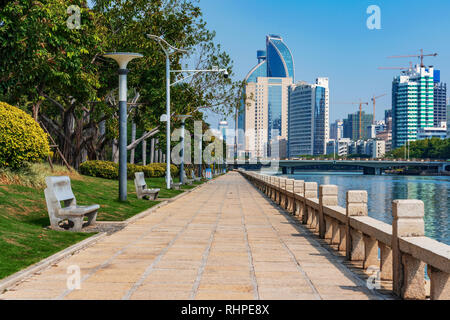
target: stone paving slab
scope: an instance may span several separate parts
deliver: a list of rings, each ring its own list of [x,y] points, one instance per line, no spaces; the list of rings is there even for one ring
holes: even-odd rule
[[[367,289],[362,281],[349,271],[340,260],[323,247],[305,227],[295,222],[236,172],[231,172],[156,210],[149,215],[128,225],[124,229],[102,239],[92,246],[81,251],[36,274],[0,295],[0,299],[161,299],[271,299],[294,300],[327,299],[381,299],[381,295]],[[78,266],[80,270],[81,289],[68,289],[67,280],[70,275],[66,272],[70,266]]]

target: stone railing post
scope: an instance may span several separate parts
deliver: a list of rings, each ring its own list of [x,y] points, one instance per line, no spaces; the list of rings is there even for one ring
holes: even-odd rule
[[[416,237],[424,236],[424,203],[419,200],[394,200],[392,204],[393,225],[392,240],[393,270],[393,292],[405,299],[426,299],[424,272],[425,268],[425,263],[408,254],[401,252],[399,248],[399,238]]]
[[[352,191],[348,191],[346,197],[347,204],[346,209],[347,220],[345,240],[346,240],[346,256],[348,260],[357,261],[364,260],[365,254],[363,235],[358,231],[351,228],[349,223],[350,217],[355,216],[368,216],[367,199],[368,201],[367,191],[361,190],[354,190]]]
[[[283,208],[285,208],[286,198],[285,192],[286,190],[286,178],[280,178],[280,196],[278,202],[279,205]]]
[[[332,226],[331,228],[332,219],[324,216],[323,210],[323,206],[338,206],[338,187],[335,185],[320,185],[319,188],[319,236],[322,238],[331,239],[332,235]]]
[[[380,254],[380,279],[383,280],[392,280],[392,272],[393,268],[392,263],[392,251],[391,247],[381,242],[379,242]]]
[[[317,197],[317,183],[315,182],[305,182],[304,185],[304,196],[305,200],[303,210],[303,216],[302,223],[307,225],[311,225],[314,213],[314,210],[306,205],[306,199],[316,199]]]
[[[450,274],[437,269],[429,265],[428,266],[428,271],[431,282],[430,293],[430,300],[450,300]]]
[[[298,216],[299,220],[302,221],[304,205],[304,200],[303,202],[304,194],[304,184],[305,184],[303,180],[296,180],[294,181],[295,207],[295,215]],[[299,194],[301,198],[302,196],[302,200],[298,199],[297,198]]]
[[[287,179],[286,181],[287,201],[286,205],[286,209],[289,213],[294,214],[294,204],[295,200],[294,191],[294,184],[295,180],[293,179]]]

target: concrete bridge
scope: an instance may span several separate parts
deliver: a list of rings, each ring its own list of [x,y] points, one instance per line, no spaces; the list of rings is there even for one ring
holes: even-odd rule
[[[385,170],[412,167],[418,168],[422,170],[432,170],[438,173],[450,173],[450,161],[413,160],[367,159],[357,159],[340,160],[326,159],[328,160],[316,159],[308,159],[278,160],[279,166],[284,174],[293,174],[296,169],[314,166],[338,167],[342,170],[350,170],[355,168],[362,169],[364,174],[371,175],[380,175]],[[259,168],[271,165],[269,160],[248,161],[245,163],[237,163],[234,167],[243,168]]]

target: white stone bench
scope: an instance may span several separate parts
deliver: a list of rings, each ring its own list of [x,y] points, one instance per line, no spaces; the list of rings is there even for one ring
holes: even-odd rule
[[[193,185],[191,184],[195,181],[192,179],[188,179],[186,173],[185,175],[185,171],[183,177],[183,182],[188,185]]]
[[[175,183],[174,184],[173,179],[171,176],[170,182],[171,184],[171,188],[176,190],[180,190],[181,188],[182,183],[181,182]]]
[[[96,204],[87,206],[78,206],[76,203],[76,199],[72,191],[69,176],[51,176],[45,178],[47,187],[44,191],[47,205],[48,212],[52,229],[59,230],[66,230],[76,232],[81,231],[84,226],[95,224],[98,210],[100,206]],[[88,219],[87,223],[83,225],[85,215]],[[63,202],[64,207],[61,206]]]
[[[156,188],[152,189],[148,189],[147,186],[144,176],[144,172],[136,172],[135,175],[134,183],[135,183],[136,192],[138,199],[148,198],[150,200],[156,200],[158,196],[160,189],[156,189]]]
[[[200,177],[196,177],[193,169],[191,172],[191,177],[194,181],[199,182],[197,181],[201,181],[202,178]]]

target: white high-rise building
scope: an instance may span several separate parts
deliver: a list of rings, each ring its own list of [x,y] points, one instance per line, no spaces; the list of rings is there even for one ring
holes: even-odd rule
[[[409,142],[417,140],[417,132],[421,128],[433,127],[434,123],[434,67],[422,67],[418,64],[416,67],[402,72],[402,75],[395,77],[392,86],[392,124],[393,126],[392,139],[393,148],[401,147]]]
[[[246,106],[246,117],[245,121],[246,135],[245,139],[246,151],[256,157],[264,157],[268,155],[269,151],[268,145],[274,140],[287,139],[288,131],[288,93],[289,87],[292,83],[292,78],[257,77],[256,82],[247,83],[246,90],[247,97]]]
[[[326,154],[326,146],[329,139],[329,91],[328,78],[317,78],[315,84],[309,84],[305,82],[300,82],[294,85],[290,86],[289,95],[288,151],[289,157],[295,157],[301,155],[319,155]]]

